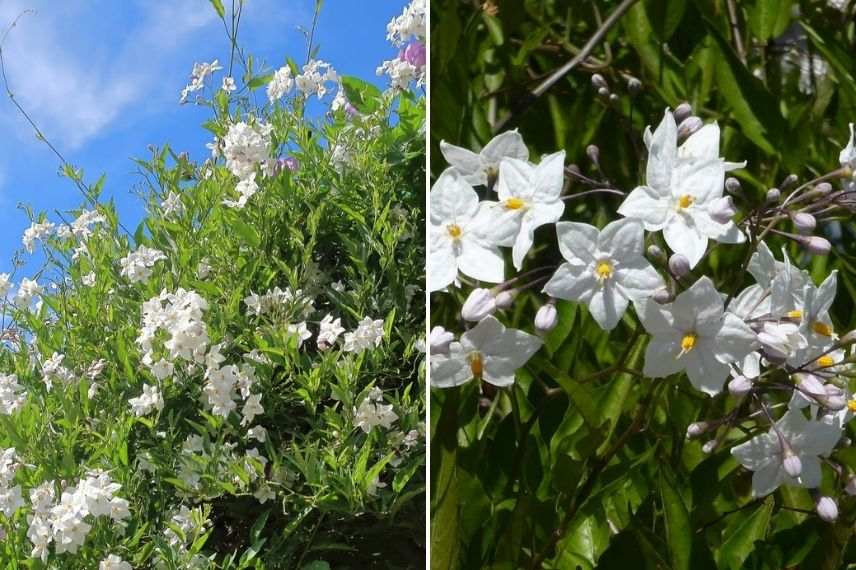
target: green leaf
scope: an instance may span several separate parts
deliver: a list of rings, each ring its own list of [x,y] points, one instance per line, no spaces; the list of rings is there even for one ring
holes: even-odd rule
[[[601,424],[602,420],[598,412],[594,396],[589,388],[573,379],[558,368],[545,358],[536,356],[530,362],[536,367],[554,379],[568,395],[571,400],[589,427],[596,428]]]
[[[225,14],[225,9],[222,0],[209,0],[212,5],[220,18],[224,18]]]
[[[748,21],[750,30],[757,40],[764,42],[780,35],[784,32],[790,22],[792,0],[756,0],[755,4],[750,8]]]
[[[649,19],[653,24],[654,31],[659,39],[664,42],[669,40],[675,32],[683,18],[686,8],[686,0],[649,0],[644,3]]]
[[[265,74],[253,77],[247,84],[247,86],[250,90],[254,90],[258,88],[266,85],[270,82],[273,77],[274,73]]]
[[[660,472],[659,484],[666,527],[666,535],[672,570],[685,570],[691,567],[693,533],[688,511],[680,494],[673,484],[669,481],[664,470]]]
[[[355,77],[349,76],[343,76],[341,80],[348,101],[360,112],[364,114],[369,114],[378,109],[381,96],[381,92],[376,86]]]
[[[768,497],[751,515],[736,524],[735,528],[731,529],[718,553],[718,567],[734,570],[742,568],[743,563],[752,552],[756,541],[765,539],[774,503],[772,497]]]

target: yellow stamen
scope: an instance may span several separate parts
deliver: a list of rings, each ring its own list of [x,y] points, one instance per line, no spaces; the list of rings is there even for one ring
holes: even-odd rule
[[[469,358],[470,362],[471,372],[475,378],[481,378],[483,371],[483,361],[480,353],[472,353]]]
[[[697,340],[697,335],[693,332],[684,335],[681,341],[681,355],[689,352],[695,347]]]
[[[847,406],[850,411],[856,413],[856,400],[850,400],[847,402]]]
[[[786,315],[788,318],[795,319],[800,319],[802,316],[802,311],[800,310],[791,310],[793,311],[789,311]]]
[[[834,359],[829,355],[824,355],[816,360],[816,364],[820,367],[829,367],[834,365]]]
[[[595,268],[595,272],[598,279],[602,281],[610,278],[613,274],[614,270],[612,264],[607,260],[602,260],[597,263]]]
[[[523,208],[525,205],[525,201],[519,198],[513,197],[505,200],[504,205],[506,209],[515,210]]]
[[[462,235],[462,231],[461,227],[456,224],[449,224],[447,227],[447,231],[450,236],[454,239],[458,238]]]
[[[828,337],[832,337],[833,333],[833,328],[825,323],[819,321],[815,321],[812,325],[812,330],[816,333],[822,336]]]
[[[693,203],[694,199],[691,195],[687,194],[683,194],[685,195],[680,196],[678,200],[678,204],[679,208],[684,209],[688,208]]]

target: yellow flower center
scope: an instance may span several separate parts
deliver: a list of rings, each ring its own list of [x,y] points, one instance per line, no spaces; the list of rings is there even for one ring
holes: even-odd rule
[[[598,279],[602,281],[610,278],[613,274],[614,270],[612,264],[607,260],[602,260],[597,263],[595,268],[595,272]]]
[[[812,325],[812,330],[816,333],[822,336],[829,337],[833,335],[833,328],[825,323],[819,321],[815,321]]]
[[[694,199],[691,195],[687,194],[679,196],[678,203],[678,207],[681,209],[685,209],[689,207],[693,203]]]
[[[829,355],[824,355],[816,360],[816,364],[820,367],[829,367],[834,365],[834,359]]]
[[[513,197],[505,200],[504,204],[505,208],[512,210],[517,210],[523,208],[525,205],[525,201],[519,198]]]
[[[481,354],[476,352],[471,354],[469,358],[471,371],[474,377],[480,379],[482,375],[483,371],[483,360]]]
[[[786,315],[788,318],[795,319],[800,319],[802,316],[802,311],[800,310],[791,310],[793,311],[789,311]]]
[[[856,400],[850,400],[847,402],[847,406],[850,411],[856,413]]]
[[[682,354],[686,353],[692,350],[695,346],[697,341],[697,337],[696,333],[692,332],[684,335],[681,341]]]
[[[456,224],[449,224],[447,227],[447,231],[450,236],[454,239],[458,239],[462,234],[462,230],[460,226]]]

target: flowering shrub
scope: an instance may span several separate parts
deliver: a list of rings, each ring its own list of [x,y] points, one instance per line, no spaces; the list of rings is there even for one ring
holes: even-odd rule
[[[385,92],[357,78],[339,75],[330,64],[310,58],[302,68],[292,61],[270,72],[254,69],[250,58],[232,56],[246,65],[239,77],[219,62],[196,65],[180,100],[210,108],[211,157],[200,164],[164,145],[138,164],[145,179],[147,215],[133,234],[126,232],[111,203],[99,200],[103,182],[87,185],[82,173],[65,164],[62,171],[86,196],[76,211],[35,215],[22,240],[26,252],[41,252],[44,263],[24,262],[0,277],[4,314],[0,355],[0,507],[3,538],[0,560],[10,567],[80,569],[185,568],[284,568],[375,567],[378,555],[386,568],[414,567],[424,558],[423,275],[424,102],[414,81],[393,80]],[[424,6],[416,2],[405,9],[406,25],[393,22],[389,37],[415,45],[424,40]],[[234,21],[216,0],[212,4],[235,38]]]
[[[856,513],[856,457],[851,442],[854,413],[854,227],[851,222],[856,154],[852,121],[856,101],[850,63],[841,56],[852,48],[852,23],[845,32],[835,27],[845,6],[783,5],[779,3],[625,2],[482,4],[478,9],[447,1],[434,2],[432,105],[435,178],[430,193],[428,285],[431,295],[432,475],[432,567],[437,568],[839,568],[856,559],[852,538]],[[808,82],[791,62],[808,56]]]

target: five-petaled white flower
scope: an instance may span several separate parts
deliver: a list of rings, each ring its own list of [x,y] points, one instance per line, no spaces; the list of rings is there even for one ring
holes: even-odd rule
[[[451,342],[448,354],[433,354],[431,361],[431,383],[436,388],[448,388],[458,386],[476,378],[499,387],[507,387],[514,383],[516,371],[541,347],[542,341],[536,336],[514,329],[508,329],[493,316],[488,316],[471,329],[462,335],[460,342]]]
[[[737,316],[729,312],[724,312],[723,299],[709,278],[704,276],[677,297],[673,303],[661,305],[649,300],[641,303],[640,317],[645,328],[652,336],[646,351],[643,374],[648,377],[664,377],[685,370],[693,386],[709,395],[719,394],[729,373],[729,364],[740,361],[758,346],[755,333]]]
[[[653,291],[665,286],[663,279],[643,256],[644,232],[642,223],[632,219],[622,219],[609,224],[600,231],[592,225],[572,222],[559,222],[556,227],[560,251],[567,262],[561,265],[543,289],[550,296],[587,304],[593,317],[604,330],[612,330],[620,320],[630,301],[640,301],[649,297]]]
[[[499,164],[499,178],[496,188],[500,202],[488,202],[482,205],[490,210],[493,220],[489,227],[495,232],[497,241],[504,246],[513,246],[512,255],[514,265],[519,271],[525,256],[531,248],[534,241],[534,232],[538,227],[558,221],[564,211],[564,204],[560,197],[564,179],[564,164],[565,152],[561,151],[544,157],[538,165],[534,166],[525,161],[508,157]],[[513,234],[508,236],[510,223]]]
[[[493,283],[501,282],[504,278],[504,261],[498,246],[488,235],[489,213],[480,206],[478,196],[471,186],[454,169],[448,169],[439,176],[430,193],[430,248],[428,281],[430,291],[441,290],[455,282],[459,271],[475,279]],[[493,237],[499,232],[491,231]],[[513,226],[508,227],[513,232]]]
[[[761,434],[731,450],[732,455],[746,468],[753,471],[752,483],[754,496],[763,496],[770,493],[783,483],[810,488],[819,487],[822,478],[821,465],[818,457],[828,455],[841,437],[840,428],[818,421],[807,420],[799,410],[790,410],[782,417],[769,432]],[[789,475],[785,468],[785,459],[798,457],[799,473],[795,478]]]
[[[679,149],[677,145],[677,129],[673,115],[667,110],[662,121],[652,135],[646,137],[649,151],[646,174],[646,185],[635,188],[627,197],[618,210],[621,215],[642,220],[647,231],[663,231],[663,236],[671,249],[686,256],[693,268],[704,256],[709,238],[724,243],[740,243],[746,239],[732,220],[721,218],[720,212],[727,209],[728,197],[723,197],[725,170],[735,165],[725,162],[717,156],[718,152],[712,149],[713,131],[707,130],[701,139],[691,141],[692,137]],[[718,129],[714,135],[718,144]]]
[[[521,160],[527,160],[529,156],[529,151],[517,130],[505,132],[493,138],[479,153],[441,141],[440,146],[441,151],[447,162],[473,186],[484,185],[492,187],[499,173],[499,164],[506,158],[513,158]]]

